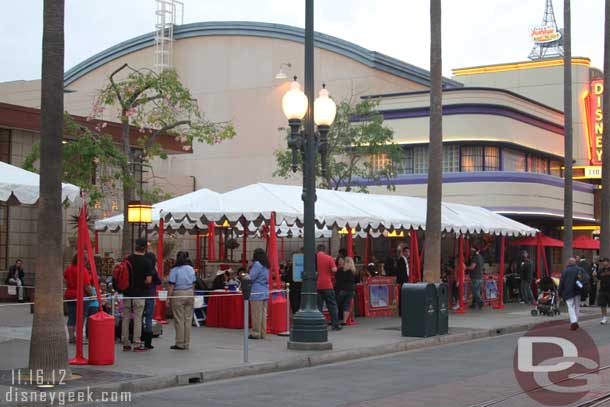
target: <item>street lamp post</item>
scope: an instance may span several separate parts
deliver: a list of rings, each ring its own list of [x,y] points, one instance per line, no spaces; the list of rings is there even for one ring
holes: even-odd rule
[[[135,224],[138,224],[138,238],[141,237],[141,224],[148,224],[152,223],[152,205],[143,203],[139,201],[132,201],[128,203],[128,221],[132,226],[132,250],[133,252],[134,240],[135,239],[134,228]],[[146,238],[148,233],[148,226],[146,226],[145,230]]]
[[[290,127],[288,145],[292,150],[292,168],[295,173],[298,165],[298,153],[302,154],[303,168],[304,235],[304,268],[300,310],[294,315],[288,348],[293,349],[321,350],[333,348],[329,342],[325,318],[317,309],[317,281],[315,243],[315,204],[316,158],[318,151],[321,156],[321,165],[323,176],[326,172],[326,163],[328,148],[328,132],[336,113],[336,107],[325,88],[321,90],[319,98],[314,102],[314,61],[313,0],[306,0],[305,49],[305,93],[302,92],[295,76],[290,89],[283,97],[282,106]],[[314,127],[314,119],[317,126],[317,132]],[[303,123],[304,130],[300,130]]]

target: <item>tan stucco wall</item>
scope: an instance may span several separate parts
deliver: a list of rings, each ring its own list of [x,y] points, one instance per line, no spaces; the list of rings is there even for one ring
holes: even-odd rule
[[[541,213],[546,210],[563,212],[563,188],[546,184],[523,182],[462,182],[458,183],[443,183],[443,201],[452,202],[489,208],[539,208]],[[590,218],[594,218],[594,210],[593,193],[574,190],[574,213],[577,218],[579,214],[583,214]],[[426,184],[416,184],[412,185],[396,185],[396,194],[426,198]],[[372,187],[369,192],[384,194],[390,193],[385,187]]]
[[[560,110],[563,110],[563,65],[556,66],[509,71],[464,75],[460,75],[453,78],[469,86],[495,87],[510,90]],[[573,79],[572,91],[573,95],[573,123],[574,135],[573,154],[577,165],[589,165],[587,137],[585,127],[584,103],[583,98],[589,87],[590,73],[589,67],[581,65],[573,65],[572,73]]]
[[[234,139],[214,146],[195,145],[193,154],[171,157],[165,162],[154,162],[157,177],[195,175],[197,188],[205,187],[222,192],[255,182],[287,182],[272,176],[275,166],[274,151],[286,148],[285,133],[277,129],[288,125],[281,109],[281,99],[290,82],[273,79],[282,62],[290,62],[293,68],[287,74],[303,78],[304,56],[303,45],[291,41],[258,37],[226,36],[184,38],[174,43],[175,66],[183,82],[190,90],[207,116],[214,121],[233,121],[237,134]],[[315,49],[316,91],[324,81],[335,100],[375,93],[423,90],[423,86],[374,69],[346,57],[325,50]],[[74,114],[88,115],[96,90],[103,86],[108,75],[121,64],[127,63],[136,68],[150,67],[153,60],[153,48],[148,48],[130,54],[96,69],[69,85],[76,93],[66,94],[66,109]],[[110,114],[107,119],[114,120]]]

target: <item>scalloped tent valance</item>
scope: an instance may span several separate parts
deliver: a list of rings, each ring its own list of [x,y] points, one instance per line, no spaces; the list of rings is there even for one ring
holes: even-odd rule
[[[39,201],[40,175],[0,161],[0,203],[30,205],[34,205]],[[62,183],[62,202],[68,201],[73,202],[80,196],[80,188],[71,184]]]

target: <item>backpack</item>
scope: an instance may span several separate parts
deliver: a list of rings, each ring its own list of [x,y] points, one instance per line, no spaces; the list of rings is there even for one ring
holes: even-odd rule
[[[124,260],[114,266],[112,274],[112,278],[113,286],[118,293],[124,294],[128,291],[131,285],[132,272],[132,265],[126,257]]]

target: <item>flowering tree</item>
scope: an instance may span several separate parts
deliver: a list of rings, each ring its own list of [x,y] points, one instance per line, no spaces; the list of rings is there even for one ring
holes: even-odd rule
[[[170,135],[182,144],[185,151],[191,151],[193,141],[216,144],[235,135],[234,128],[230,123],[215,123],[207,120],[188,90],[180,81],[175,70],[165,70],[159,73],[148,70],[135,70],[125,63],[109,75],[109,83],[98,93],[89,119],[100,118],[108,107],[118,108],[117,117],[122,126],[122,151],[127,159],[121,166],[122,173],[129,176],[122,177],[124,214],[122,253],[129,253],[132,237],[127,222],[127,211],[128,203],[135,198],[136,186],[134,182],[136,169],[144,162],[156,156],[167,158],[158,141],[160,135]],[[139,128],[139,135],[134,146],[130,139],[130,127]],[[119,73],[128,73],[119,79]]]

